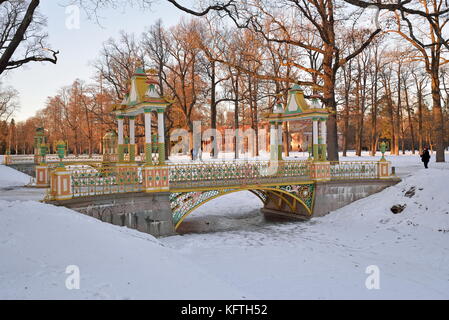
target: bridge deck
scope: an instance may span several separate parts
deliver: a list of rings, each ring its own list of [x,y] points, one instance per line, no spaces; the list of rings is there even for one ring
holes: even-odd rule
[[[256,161],[237,161],[171,164],[167,164],[169,185],[170,191],[177,192],[201,190],[209,190],[223,188],[247,188],[253,186],[270,186],[304,182],[316,180],[312,175],[311,169],[314,164],[313,162],[292,160],[286,161],[277,161],[260,160]],[[66,170],[70,171],[73,197],[92,196],[96,195],[144,191],[143,182],[143,164],[121,165],[119,171],[116,166],[106,165],[100,162],[80,163],[73,162],[65,165]],[[348,180],[353,179],[360,180],[379,179],[379,167],[378,162],[358,161],[360,162],[328,162],[330,180]]]

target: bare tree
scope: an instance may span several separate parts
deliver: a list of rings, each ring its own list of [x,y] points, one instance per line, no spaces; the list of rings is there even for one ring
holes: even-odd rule
[[[381,3],[377,1],[345,0],[347,2],[362,7],[375,6],[380,9],[391,10],[397,28],[386,31],[397,34],[410,43],[416,50],[420,59],[425,64],[425,69],[431,80],[431,88],[433,107],[434,135],[437,154],[436,155],[436,162],[445,162],[444,125],[444,119],[441,104],[440,73],[440,66],[445,63],[449,62],[443,55],[443,48],[449,49],[449,39],[445,28],[449,20],[447,16],[449,9],[447,0],[417,1],[406,0],[395,3]]]
[[[191,136],[190,142],[193,143],[193,122],[198,115],[198,103],[201,97],[205,85],[199,75],[199,50],[196,44],[196,34],[198,31],[198,27],[194,21],[187,23],[182,23],[172,28],[169,33],[170,38],[165,40],[170,59],[162,73],[163,80],[166,86],[169,90],[169,94],[174,101],[171,112],[183,115],[185,124]]]
[[[96,69],[100,77],[106,81],[107,87],[111,88],[115,93],[118,100],[122,100],[124,96],[128,91],[129,81],[138,66],[142,65],[143,59],[143,53],[140,51],[139,46],[136,41],[134,36],[121,31],[120,36],[117,40],[112,38],[105,42],[100,53],[100,58],[93,63],[94,68]]]
[[[416,65],[411,71],[415,86],[417,96],[418,122],[418,149],[421,154],[423,149],[424,133],[423,123],[424,121],[424,110],[425,106],[424,101],[425,92],[424,91],[428,83],[428,78],[426,74],[422,72],[421,73],[419,69]]]
[[[8,121],[10,117],[14,114],[14,112],[18,110],[19,106],[18,96],[18,92],[14,89],[10,87],[2,87],[0,82],[0,120],[7,121]]]
[[[403,84],[404,93],[405,95],[405,105],[407,114],[407,118],[410,130],[411,144],[412,153],[415,154],[416,147],[415,138],[415,130],[413,118],[414,111],[411,105],[409,96],[410,94],[410,87],[411,87],[410,83],[409,78],[411,74],[409,68],[407,68],[407,71],[402,74],[402,78],[401,80]]]
[[[18,68],[30,62],[50,62],[56,64],[59,51],[55,51],[49,48],[46,42],[47,34],[42,30],[45,25],[45,20],[38,12],[39,0],[33,0],[29,1],[21,0],[0,0],[0,75],[5,71]]]
[[[193,15],[204,16],[211,12],[217,12],[220,17],[227,16],[240,28],[249,29],[264,37],[265,41],[283,43],[319,53],[322,57],[322,72],[311,68],[298,61],[292,61],[294,66],[304,71],[317,74],[322,82],[321,89],[323,93],[323,101],[326,107],[332,112],[328,124],[328,148],[330,160],[338,160],[337,117],[337,107],[335,96],[336,73],[340,67],[363,51],[381,30],[377,29],[364,39],[356,49],[345,56],[341,55],[341,51],[337,44],[336,20],[341,21],[346,20],[341,15],[342,11],[337,9],[336,1],[326,0],[309,1],[305,0],[284,0],[275,2],[266,0],[239,1],[235,0],[221,1],[211,1],[209,5],[197,11],[184,6],[175,0],[166,0],[179,9]],[[100,7],[115,5],[126,1],[114,0],[99,1],[95,0],[78,0],[79,3],[89,4],[94,11]],[[285,20],[285,15],[280,20],[278,14],[279,10],[292,10],[295,14],[295,20]],[[245,70],[240,68],[239,71],[248,73],[253,77],[276,80],[275,76],[269,75],[262,76],[251,70]],[[319,46],[315,45],[303,37],[302,34],[313,34],[320,39]],[[152,4],[152,0],[127,1],[145,7]],[[297,79],[290,82],[315,85],[312,81],[301,81]],[[296,21],[302,21],[299,25]]]

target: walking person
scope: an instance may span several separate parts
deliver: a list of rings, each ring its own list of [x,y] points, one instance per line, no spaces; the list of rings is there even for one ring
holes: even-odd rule
[[[423,162],[426,169],[428,168],[428,164],[430,160],[431,157],[429,152],[428,147],[425,147],[422,154],[421,155],[422,162]]]

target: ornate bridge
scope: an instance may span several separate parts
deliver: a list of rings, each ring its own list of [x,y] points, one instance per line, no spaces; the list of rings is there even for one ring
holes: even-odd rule
[[[52,148],[58,152],[58,158],[45,155],[49,149],[43,128],[37,128],[34,161],[36,165],[36,186],[49,187],[45,201],[59,205],[63,205],[112,223],[127,226],[156,235],[167,235],[172,233],[192,211],[210,200],[234,192],[246,190],[252,192],[262,200],[264,213],[298,219],[307,219],[314,215],[321,215],[376,192],[398,181],[391,173],[390,163],[384,160],[368,162],[327,162],[327,130],[326,121],[329,115],[316,97],[308,104],[301,88],[295,84],[289,91],[289,98],[285,108],[279,103],[264,119],[270,123],[270,161],[256,161],[207,162],[183,164],[166,164],[164,114],[170,102],[160,96],[156,88],[158,84],[155,72],[146,72],[138,67],[131,79],[131,86],[122,103],[114,106],[113,112],[117,118],[117,132],[108,132],[103,139],[103,155],[100,161],[80,162],[67,162],[65,142],[59,141]],[[306,120],[312,123],[313,141],[309,147],[310,161],[282,161],[282,122]],[[135,133],[135,120],[142,115],[145,128],[144,141],[144,154],[137,155],[138,146]],[[129,122],[129,144],[125,138],[125,121]],[[157,114],[157,135],[154,135],[152,120]],[[12,156],[5,156],[5,162],[13,161]],[[236,136],[236,144],[240,138]]]
[[[113,217],[105,218],[105,212],[110,215],[116,214],[109,207],[117,206],[118,200],[122,205],[119,214],[136,214],[146,220],[140,223],[156,223],[168,219],[174,229],[178,228],[184,219],[197,208],[206,203],[221,196],[240,191],[249,191],[256,195],[263,203],[263,212],[267,214],[275,214],[303,220],[322,213],[315,210],[317,201],[326,201],[319,189],[331,182],[338,185],[347,183],[351,185],[378,182],[377,187],[365,195],[378,191],[395,181],[395,177],[390,175],[390,163],[385,161],[354,162],[272,161],[246,161],[212,162],[181,164],[169,164],[158,166],[149,166],[138,164],[121,164],[109,165],[100,163],[70,164],[62,168],[53,169],[50,174],[50,184],[45,201],[56,204],[67,206],[113,223]],[[138,228],[139,222],[124,219],[119,223]],[[162,219],[160,213],[151,212],[153,207],[167,215]],[[148,232],[150,227],[140,227]],[[137,205],[143,200],[147,203]],[[333,196],[330,191],[326,196]]]
[[[310,178],[310,167],[307,161],[245,161],[247,162],[215,163],[188,165],[174,165],[169,168],[170,192],[171,190],[170,201],[175,225],[179,226],[185,217],[201,205],[211,200],[224,195],[244,190],[248,190],[260,198],[265,207],[272,207],[277,210],[300,214],[307,216],[312,215],[314,195],[314,185]]]

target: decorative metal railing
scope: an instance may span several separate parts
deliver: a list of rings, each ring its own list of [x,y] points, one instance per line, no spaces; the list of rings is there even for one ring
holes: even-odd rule
[[[189,164],[175,164],[169,166],[169,176],[170,186],[176,188],[215,187],[223,187],[262,184],[282,182],[308,180],[310,175],[309,172],[309,163],[305,161],[227,161],[225,162],[216,162]]]
[[[142,172],[140,168],[135,166],[123,167],[101,167],[97,168],[83,165],[81,166],[66,166],[66,170],[71,171],[71,180],[73,197],[77,197],[97,195],[122,193],[133,192],[138,192],[142,191]]]
[[[331,162],[330,169],[331,180],[339,180],[346,179],[344,180],[357,179],[375,179],[379,177],[378,168],[378,162],[366,161],[356,161],[352,162]]]
[[[9,165],[10,164],[30,164],[35,162],[35,155],[9,155],[4,157],[4,163]],[[74,155],[70,155],[63,158],[63,162],[89,162],[91,161],[96,162],[104,160],[102,155],[91,155],[93,156],[85,155],[80,155],[76,156]],[[45,162],[50,163],[61,162],[58,156],[53,154],[49,154],[45,156]]]
[[[79,155],[77,156],[73,155],[69,155],[63,158],[63,162],[77,162],[79,161],[83,162],[98,161],[102,161],[104,156],[100,155],[91,155],[93,156],[85,155]],[[58,156],[59,155],[48,154],[50,155],[46,155],[46,162],[59,162],[60,160]]]
[[[86,162],[118,162],[118,155],[114,154],[110,155],[79,155],[78,156],[72,155],[65,156],[62,161],[65,163]],[[35,163],[36,159],[34,155],[5,155],[3,161],[4,164],[30,164]],[[45,163],[49,164],[54,163],[60,162],[58,155],[54,154],[49,154],[45,156]],[[136,155],[135,160],[137,162],[144,162],[145,158],[145,154],[139,154],[141,155]],[[153,158],[153,164],[158,164],[158,155],[154,153]],[[125,155],[125,161],[129,161],[129,155]],[[41,159],[40,155],[38,159]]]
[[[95,161],[91,160],[93,161],[75,161],[71,162],[67,161],[63,161],[63,164],[66,169],[70,171],[81,170],[85,169],[98,168],[104,167],[103,163],[99,161]],[[51,162],[45,164],[51,169],[57,168],[57,167],[61,166],[61,162]]]
[[[170,189],[174,192],[182,192],[179,190],[213,190],[227,188],[279,185],[314,180],[345,180],[376,179],[380,178],[379,171],[379,162],[360,161],[352,162],[317,162],[292,160],[286,161],[256,161],[236,161],[189,163],[167,164],[169,174],[168,178]],[[128,164],[106,165],[101,162],[65,162],[64,171],[69,172],[73,197],[90,196],[143,191],[143,166],[136,164]],[[54,170],[57,164],[49,164],[50,170]],[[155,166],[154,171],[161,167]],[[316,176],[317,169],[320,174]]]
[[[34,155],[5,155],[4,158],[4,164],[19,164],[34,163]]]

